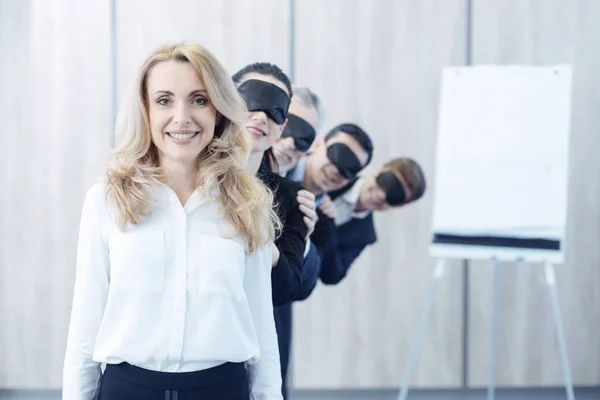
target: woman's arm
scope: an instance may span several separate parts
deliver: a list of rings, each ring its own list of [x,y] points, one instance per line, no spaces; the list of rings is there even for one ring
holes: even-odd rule
[[[316,225],[315,230],[311,236],[311,241],[317,248],[318,253],[321,260],[320,279],[325,284],[331,285],[339,283],[346,275],[346,271],[343,266],[338,249],[337,230],[334,220],[323,214],[321,210],[318,209],[319,219]]]
[[[305,255],[303,263],[302,278],[302,284],[293,301],[301,301],[307,299],[310,295],[315,287],[319,278],[321,267],[321,262],[320,257],[315,246],[311,244],[309,240],[310,247],[309,250]]]
[[[105,203],[104,185],[96,185],[87,192],[84,202],[80,225],[77,258],[75,285],[63,372],[63,400],[92,400],[99,385],[101,374],[100,364],[92,360],[97,334],[104,312],[109,286],[109,257],[107,245],[102,233],[100,213],[104,211]]]
[[[296,197],[296,184],[281,177],[281,182],[277,190],[276,194],[280,209],[280,215],[284,216],[283,221],[283,229],[281,235],[276,239],[275,244],[279,253],[279,257],[272,271],[272,294],[273,305],[277,307],[282,306],[292,301],[301,287],[303,262],[308,230],[307,226],[304,221],[304,215],[300,210]]]
[[[260,355],[258,361],[248,366],[251,395],[251,398],[258,400],[282,400],[281,387],[282,382],[277,336],[274,319],[271,295],[271,273],[272,267],[271,248],[268,246],[256,252],[247,257],[244,281],[244,285],[258,340]]]
[[[315,287],[319,277],[321,266],[321,259],[315,247],[310,240],[307,240],[305,250],[303,256],[303,260],[301,280],[301,286],[294,299],[296,301],[305,300],[312,292]],[[316,203],[314,194],[303,189],[298,191],[296,200],[298,201],[300,210],[304,215],[304,221],[308,230],[307,235],[311,235],[318,220],[318,216],[316,210]]]

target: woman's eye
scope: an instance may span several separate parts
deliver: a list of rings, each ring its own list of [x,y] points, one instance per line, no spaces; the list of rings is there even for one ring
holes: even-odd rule
[[[159,104],[164,106],[165,105],[171,104],[170,103],[169,99],[165,98],[161,98],[156,102]]]
[[[199,98],[194,99],[194,104],[197,105],[203,105],[207,103],[206,99],[201,97],[197,97]]]

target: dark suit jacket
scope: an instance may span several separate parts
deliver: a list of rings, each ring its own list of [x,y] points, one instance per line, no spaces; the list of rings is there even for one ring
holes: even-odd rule
[[[301,301],[307,299],[315,287],[318,280],[321,269],[321,259],[315,245],[311,242],[309,251],[304,258],[304,261],[302,267],[302,281],[301,286],[294,299],[294,301]]]
[[[317,208],[318,220],[314,231],[311,236],[311,240],[317,248],[318,253],[321,259],[321,268],[319,276],[321,280],[324,284],[337,284],[343,277],[343,266],[338,251],[338,244],[337,231],[334,220],[325,215]]]
[[[344,277],[351,265],[367,246],[375,243],[377,239],[372,212],[366,218],[355,218],[341,225],[337,228],[337,232],[338,246],[337,246],[340,262]]]
[[[298,190],[302,189],[301,185],[288,179],[271,172],[261,171],[257,176],[274,192],[274,203],[283,225],[283,229],[276,239],[275,244],[280,252],[280,258],[277,266],[273,268],[271,273],[273,306],[282,306],[292,301],[301,288],[302,282],[302,266],[304,259],[305,242],[308,229],[303,220],[304,215],[300,210],[296,199]]]
[[[377,239],[372,212],[364,218],[354,218],[336,228],[336,245],[338,262],[337,269],[335,272],[338,282],[344,278],[352,264],[367,246],[375,243]],[[345,193],[353,187],[358,179],[354,179],[345,186],[337,191],[329,193],[330,197],[334,200]]]

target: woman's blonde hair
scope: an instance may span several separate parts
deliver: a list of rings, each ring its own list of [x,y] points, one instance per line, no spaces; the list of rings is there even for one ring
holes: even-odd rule
[[[207,195],[211,193],[210,183],[216,183],[221,204],[226,218],[246,241],[248,252],[253,252],[274,240],[274,231],[281,229],[281,223],[273,207],[273,194],[262,182],[244,171],[244,164],[247,159],[250,147],[243,130],[247,119],[247,108],[226,70],[208,50],[197,44],[182,43],[174,45],[164,45],[147,58],[140,70],[131,95],[122,104],[116,121],[116,133],[119,141],[113,153],[112,162],[107,172],[107,195],[116,207],[117,225],[122,229],[131,224],[138,224],[143,216],[149,214],[151,198],[149,188],[164,176],[158,162],[158,150],[151,138],[148,109],[147,82],[150,71],[158,63],[170,60],[189,63],[197,72],[204,84],[210,100],[221,117],[215,129],[214,138],[200,157],[197,181]]]

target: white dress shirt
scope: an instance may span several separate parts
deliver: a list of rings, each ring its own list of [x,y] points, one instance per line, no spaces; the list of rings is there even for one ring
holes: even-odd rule
[[[359,178],[349,190],[334,200],[334,203],[336,207],[336,216],[335,223],[337,227],[355,218],[362,219],[369,215],[370,211],[355,212],[355,210],[360,194],[361,187],[364,182],[364,178]]]
[[[228,362],[246,362],[253,399],[282,399],[280,366],[271,295],[271,251],[269,246],[246,256],[243,240],[233,234],[233,227],[225,221],[219,203],[201,196],[197,189],[183,207],[169,186],[157,183],[151,192],[154,202],[150,208],[151,214],[142,218],[141,223],[123,231],[119,230],[114,221],[114,210],[107,201],[105,184],[97,184],[88,191],[84,202],[79,235],[76,280],[63,374],[63,400],[91,400],[99,384],[102,363],[126,362],[145,369],[168,372],[186,372],[206,369]]]

